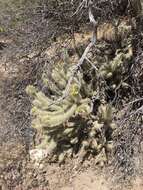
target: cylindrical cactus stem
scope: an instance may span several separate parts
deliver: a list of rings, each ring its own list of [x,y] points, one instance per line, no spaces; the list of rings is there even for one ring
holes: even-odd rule
[[[78,105],[74,104],[69,108],[70,109],[66,111],[68,112],[59,115],[51,116],[41,117],[40,119],[43,126],[45,126],[52,127],[57,126],[64,123],[65,122],[74,114],[77,107],[77,106]]]
[[[72,105],[68,106],[68,105],[64,107],[63,107],[56,111],[50,111],[52,110],[45,111],[47,110],[42,110],[34,106],[31,110],[31,114],[34,116],[38,116],[39,118],[43,117],[47,118],[46,117],[48,118],[49,117],[61,115],[68,111]]]
[[[75,129],[68,127],[64,130],[63,134],[65,135],[69,135],[67,134],[73,133],[71,132]]]
[[[62,76],[59,71],[55,70],[52,72],[52,77],[56,84],[58,84],[59,88],[64,89],[66,87],[67,81],[65,78],[65,77]]]
[[[101,105],[99,108],[99,120],[104,123],[110,124],[112,120],[112,109],[110,105]]]
[[[58,158],[59,163],[60,163],[64,162],[66,154],[66,152],[64,152],[60,154]]]
[[[34,97],[35,97],[36,93],[37,93],[37,89],[33,86],[32,85],[28,85],[26,88],[26,92],[29,96]]]
[[[113,141],[108,141],[106,144],[106,145],[105,149],[109,152],[111,152],[113,149]]]
[[[78,137],[74,137],[76,138],[71,139],[70,142],[72,144],[77,144],[78,142]]]
[[[98,148],[98,145],[96,139],[92,139],[91,144],[91,148],[95,150],[99,149]]]

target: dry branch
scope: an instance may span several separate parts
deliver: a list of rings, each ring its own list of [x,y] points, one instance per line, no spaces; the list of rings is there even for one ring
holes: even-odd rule
[[[87,59],[87,55],[90,50],[95,43],[96,41],[95,30],[96,22],[92,13],[91,6],[91,1],[89,1],[89,17],[90,23],[94,26],[93,29],[93,35],[91,39],[91,41],[86,48],[83,53],[77,64],[78,65],[74,65],[72,71],[71,70],[71,75],[69,79],[63,95],[63,96],[58,99],[59,100],[54,101],[54,103],[55,105],[56,104],[60,102],[64,99],[69,95],[70,88],[74,78],[77,73],[84,62],[86,59],[89,63],[88,57]],[[80,6],[84,6],[84,2],[85,3],[87,4],[87,0],[85,2],[84,0]],[[94,66],[94,70],[95,68],[96,70],[98,69]],[[90,63],[93,67],[93,64],[91,62]],[[53,102],[52,104],[49,106],[53,105]]]

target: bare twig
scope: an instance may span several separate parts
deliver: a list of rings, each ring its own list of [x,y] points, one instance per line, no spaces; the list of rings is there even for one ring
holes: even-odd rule
[[[71,75],[69,79],[63,95],[63,96],[59,98],[59,99],[55,101],[51,104],[48,106],[54,105],[52,104],[56,104],[60,102],[64,99],[69,95],[70,88],[75,76],[82,65],[86,59],[86,56],[89,51],[94,44],[94,41],[91,41],[86,48],[82,56],[78,62],[77,65],[73,66],[73,68],[71,72]]]
[[[120,121],[119,124],[122,125],[128,121],[129,119],[130,118],[138,114],[143,114],[143,106],[142,106],[136,110],[131,112],[125,117],[124,116],[124,120]]]
[[[139,98],[132,101],[125,105],[126,106],[128,106],[137,102],[143,101],[143,97],[141,98]]]
[[[80,4],[75,12],[72,16],[72,17],[78,14],[83,8],[88,6],[88,0],[83,0]]]
[[[96,23],[94,16],[92,12],[92,4],[91,0],[90,0],[89,5],[89,17],[90,23],[92,23],[94,27],[97,25],[97,21]]]
[[[85,4],[87,5],[89,2],[89,17],[91,24],[93,24],[94,28],[93,26],[93,35],[91,39],[91,41],[88,45],[84,51],[84,52],[78,62],[77,65],[73,66],[71,73],[71,75],[66,86],[64,93],[59,99],[55,101],[51,104],[48,106],[54,105],[52,104],[56,104],[60,102],[66,98],[69,94],[70,88],[75,76],[81,67],[85,60],[88,60],[89,63],[88,57],[87,59],[87,55],[89,51],[95,43],[96,42],[95,29],[96,24],[97,24],[92,13],[91,8],[91,0],[87,1],[89,0],[83,0],[81,4],[79,6],[75,14],[77,14],[77,13],[84,5]],[[94,69],[96,69],[97,71],[97,69],[94,65]],[[92,65],[93,67],[93,64]]]
[[[85,59],[90,63],[93,68],[97,71],[99,69],[86,57]]]

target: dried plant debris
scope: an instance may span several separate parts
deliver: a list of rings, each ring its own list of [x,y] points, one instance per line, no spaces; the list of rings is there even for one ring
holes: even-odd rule
[[[100,20],[105,20],[109,19],[111,20],[120,16],[139,16],[137,15],[141,14],[142,9],[140,0],[109,0],[111,1],[105,0],[93,0],[92,3],[90,0],[87,2],[90,2],[91,4],[94,15],[94,17]]]

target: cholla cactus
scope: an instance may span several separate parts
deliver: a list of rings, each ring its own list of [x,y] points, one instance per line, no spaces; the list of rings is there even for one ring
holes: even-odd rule
[[[96,92],[92,92],[92,89],[87,92],[86,86],[88,86],[84,81],[81,74],[79,73],[75,77],[70,87],[69,93],[67,97],[56,103],[57,98],[63,95],[68,80],[70,76],[70,68],[68,69],[63,65],[57,65],[57,67],[52,70],[50,78],[44,73],[42,79],[45,86],[48,90],[50,92],[48,96],[43,92],[38,90],[32,86],[28,86],[26,90],[29,95],[33,98],[32,105],[31,114],[33,118],[32,123],[32,127],[36,128],[38,132],[43,134],[43,139],[40,144],[37,145],[37,149],[38,148],[46,149],[51,155],[56,155],[54,158],[58,159],[61,163],[67,156],[72,156],[78,152],[82,155],[82,159],[89,153],[98,154],[104,149],[107,143],[106,137],[103,138],[103,133],[106,127],[107,119],[108,121],[108,125],[110,129],[111,118],[111,114],[109,109],[101,107],[99,111],[99,116],[96,118],[92,117],[92,105],[91,96]]]
[[[52,79],[50,83],[43,74],[43,81],[44,83],[52,93],[52,95],[48,97],[42,92],[38,90],[32,86],[28,86],[26,90],[28,94],[34,98],[32,102],[33,106],[31,110],[31,115],[33,116],[32,125],[35,128],[40,132],[44,133],[44,138],[39,147],[44,148],[48,148],[50,152],[54,151],[60,141],[66,140],[68,142],[68,146],[72,145],[77,143],[78,139],[77,132],[78,134],[78,125],[76,129],[75,122],[70,122],[70,124],[67,122],[73,117],[81,115],[85,117],[91,112],[91,102],[89,98],[85,98],[83,99],[80,93],[80,85],[78,84],[80,79],[78,75],[71,85],[70,91],[68,96],[64,99],[59,102],[55,103],[57,97],[63,94],[65,86],[66,86],[69,73],[65,73],[65,70],[61,70],[60,69],[58,73],[57,68],[53,70],[51,75]]]
[[[114,59],[108,62],[107,62],[100,67],[100,74],[107,82],[108,80],[108,85],[114,89],[120,83],[122,79],[122,75],[125,71],[125,69],[130,63],[132,59],[133,55],[133,51],[131,46],[129,45],[128,47],[123,50],[125,51],[117,50]]]
[[[102,162],[105,162],[107,154],[113,150],[113,139],[112,135],[116,125],[113,121],[112,114],[113,108],[105,101],[100,100],[100,106],[96,109],[97,113],[94,112],[93,107],[96,106],[92,101],[92,97],[99,93],[99,87],[96,92],[96,76],[89,64],[81,67],[82,72],[77,72],[72,81],[66,97],[65,97],[59,101],[56,100],[65,95],[65,91],[72,72],[73,67],[66,63],[64,64],[60,63],[55,65],[51,72],[49,73],[44,72],[42,76],[43,85],[43,89],[39,90],[32,86],[28,86],[26,90],[29,95],[33,98],[31,111],[32,119],[32,127],[36,128],[38,132],[42,134],[42,139],[36,148],[41,149],[45,149],[50,154],[52,159],[62,162],[66,157],[73,156],[77,153],[82,161],[86,155],[92,154],[97,155],[99,159],[102,153]],[[126,62],[129,62],[132,57],[132,49],[130,46],[122,51],[117,50],[114,59],[113,59],[100,66],[99,71],[100,75],[106,80],[112,81],[112,84],[120,82],[122,71]],[[83,76],[90,68],[91,81],[86,81]]]
[[[116,51],[116,54],[114,59],[108,63],[105,64],[107,65],[103,65],[100,69],[101,75],[106,79],[112,78],[115,74],[121,74],[121,70],[123,66],[124,68],[124,65],[123,65],[126,61],[130,61],[133,55],[132,49],[133,48],[129,47],[128,46],[127,53],[125,53],[119,50]]]
[[[117,126],[113,121],[113,108],[110,104],[111,99],[116,98],[117,90],[118,85],[122,84],[127,85],[124,81],[124,74],[129,71],[127,69],[133,57],[133,53],[131,43],[132,27],[130,26],[130,22],[122,21],[124,22],[119,22],[117,30],[113,27],[108,29],[109,36],[104,32],[100,35],[100,39],[98,39],[98,29],[97,32],[98,43],[89,50],[84,60],[80,65],[80,67],[74,76],[70,74],[73,73],[73,67],[66,51],[62,57],[65,58],[61,62],[53,64],[53,68],[49,71],[49,64],[47,69],[49,72],[47,73],[46,69],[42,76],[42,89],[39,90],[32,86],[27,87],[27,92],[32,98],[32,107],[31,111],[32,119],[32,126],[37,129],[38,133],[42,135],[42,140],[37,145],[36,149],[45,149],[51,156],[51,160],[62,162],[67,157],[77,155],[82,161],[86,155],[92,154],[98,157],[98,162],[106,162],[108,153],[112,151],[113,147],[113,133]],[[111,48],[111,41],[116,43],[116,40],[121,41],[117,49]],[[102,28],[104,29],[108,28],[108,23]],[[52,61],[58,62],[57,57]],[[113,28],[112,34],[109,31]],[[96,106],[96,100],[99,101]],[[113,97],[109,96],[113,93]],[[67,93],[67,86],[69,87]]]

